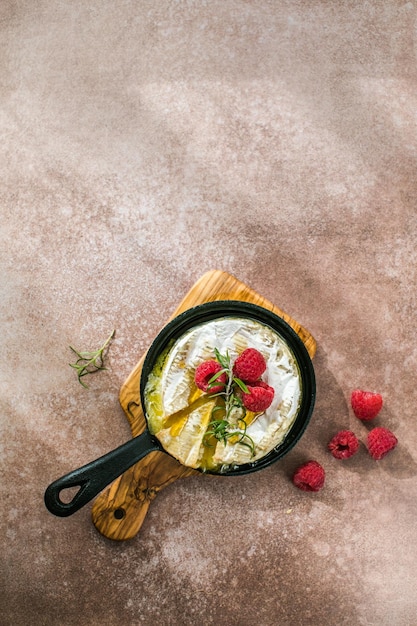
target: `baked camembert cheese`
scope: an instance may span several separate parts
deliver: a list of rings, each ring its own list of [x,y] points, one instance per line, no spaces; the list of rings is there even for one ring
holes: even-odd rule
[[[302,394],[301,378],[297,362],[286,341],[269,326],[251,318],[226,316],[196,325],[169,346],[158,359],[146,383],[144,396],[146,413],[150,432],[157,437],[166,451],[186,466],[204,471],[225,473],[244,464],[256,462],[275,448],[283,441],[295,420],[300,407]],[[213,421],[224,415],[224,401],[221,394],[204,393],[196,385],[194,379],[195,371],[200,364],[215,357],[216,352],[228,356],[232,365],[236,358],[248,347],[257,349],[265,357],[266,367],[261,379],[274,389],[273,401],[264,412],[254,413],[237,408],[231,412],[231,423],[237,435],[219,440],[211,434]]]

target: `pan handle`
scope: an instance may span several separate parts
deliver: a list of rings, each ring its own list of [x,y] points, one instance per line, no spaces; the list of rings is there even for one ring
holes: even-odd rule
[[[45,491],[44,498],[46,508],[56,516],[65,517],[73,514],[97,495],[106,487],[133,465],[149,453],[157,450],[161,451],[162,447],[147,429],[146,431],[99,458],[65,475],[51,483]],[[60,498],[60,494],[64,489],[79,487],[79,489],[70,502],[63,502]]]

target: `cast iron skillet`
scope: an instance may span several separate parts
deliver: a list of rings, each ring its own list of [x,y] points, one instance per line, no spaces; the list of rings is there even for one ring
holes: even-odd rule
[[[216,301],[199,305],[186,311],[175,318],[166,325],[151,344],[144,361],[140,381],[140,399],[146,420],[146,408],[144,400],[144,390],[149,375],[158,357],[170,342],[177,339],[194,326],[214,319],[228,316],[251,318],[268,325],[284,339],[291,349],[298,363],[301,377],[302,397],[299,412],[290,430],[283,441],[275,448],[259,460],[232,468],[228,471],[217,475],[228,476],[238,476],[263,469],[287,454],[301,437],[310,419],[314,407],[316,390],[314,369],[309,355],[302,341],[292,328],[281,318],[264,308],[253,304],[239,301]],[[53,514],[63,517],[71,515],[85,505],[101,491],[133,465],[152,451],[162,451],[168,454],[157,439],[146,429],[141,435],[137,436],[101,457],[67,474],[50,484],[46,490],[44,498],[47,509]],[[60,498],[60,492],[71,487],[80,487],[71,502],[63,502]]]

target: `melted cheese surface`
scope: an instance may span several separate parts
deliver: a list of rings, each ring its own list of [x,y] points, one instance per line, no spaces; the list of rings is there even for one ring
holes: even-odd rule
[[[149,377],[145,389],[145,402],[149,429],[160,441],[167,452],[189,467],[220,472],[224,472],[233,467],[259,460],[283,441],[298,413],[302,394],[300,374],[295,358],[286,341],[270,327],[250,318],[226,317],[203,323],[190,329],[162,354]],[[222,354],[229,353],[232,363],[248,347],[255,348],[264,356],[267,366],[262,379],[275,390],[273,402],[265,412],[258,414],[248,413],[245,419],[247,426],[246,432],[254,442],[254,455],[249,447],[228,439],[227,443],[211,438],[209,447],[205,435],[211,420],[216,419],[212,412],[218,400],[199,390],[194,383],[195,368],[204,361],[215,358],[214,348]]]

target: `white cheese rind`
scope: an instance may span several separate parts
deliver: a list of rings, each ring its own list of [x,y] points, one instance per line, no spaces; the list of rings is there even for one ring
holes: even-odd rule
[[[165,359],[161,372],[152,380],[153,396],[157,395],[159,411],[152,410],[155,403],[148,402],[147,411],[150,429],[160,440],[165,449],[182,463],[190,467],[199,468],[206,448],[202,443],[210,417],[211,406],[203,405],[190,413],[179,431],[173,436],[170,428],[161,428],[165,419],[189,405],[191,391],[196,388],[193,382],[195,369],[205,360],[213,359],[215,347],[222,354],[229,353],[232,363],[245,348],[255,348],[264,356],[267,366],[262,378],[275,392],[272,404],[247,427],[247,433],[255,443],[255,454],[247,447],[240,444],[218,442],[212,460],[222,471],[231,466],[254,462],[264,456],[281,443],[297,416],[302,394],[300,374],[295,358],[285,340],[270,327],[250,318],[225,317],[213,320],[194,327],[177,340]]]

